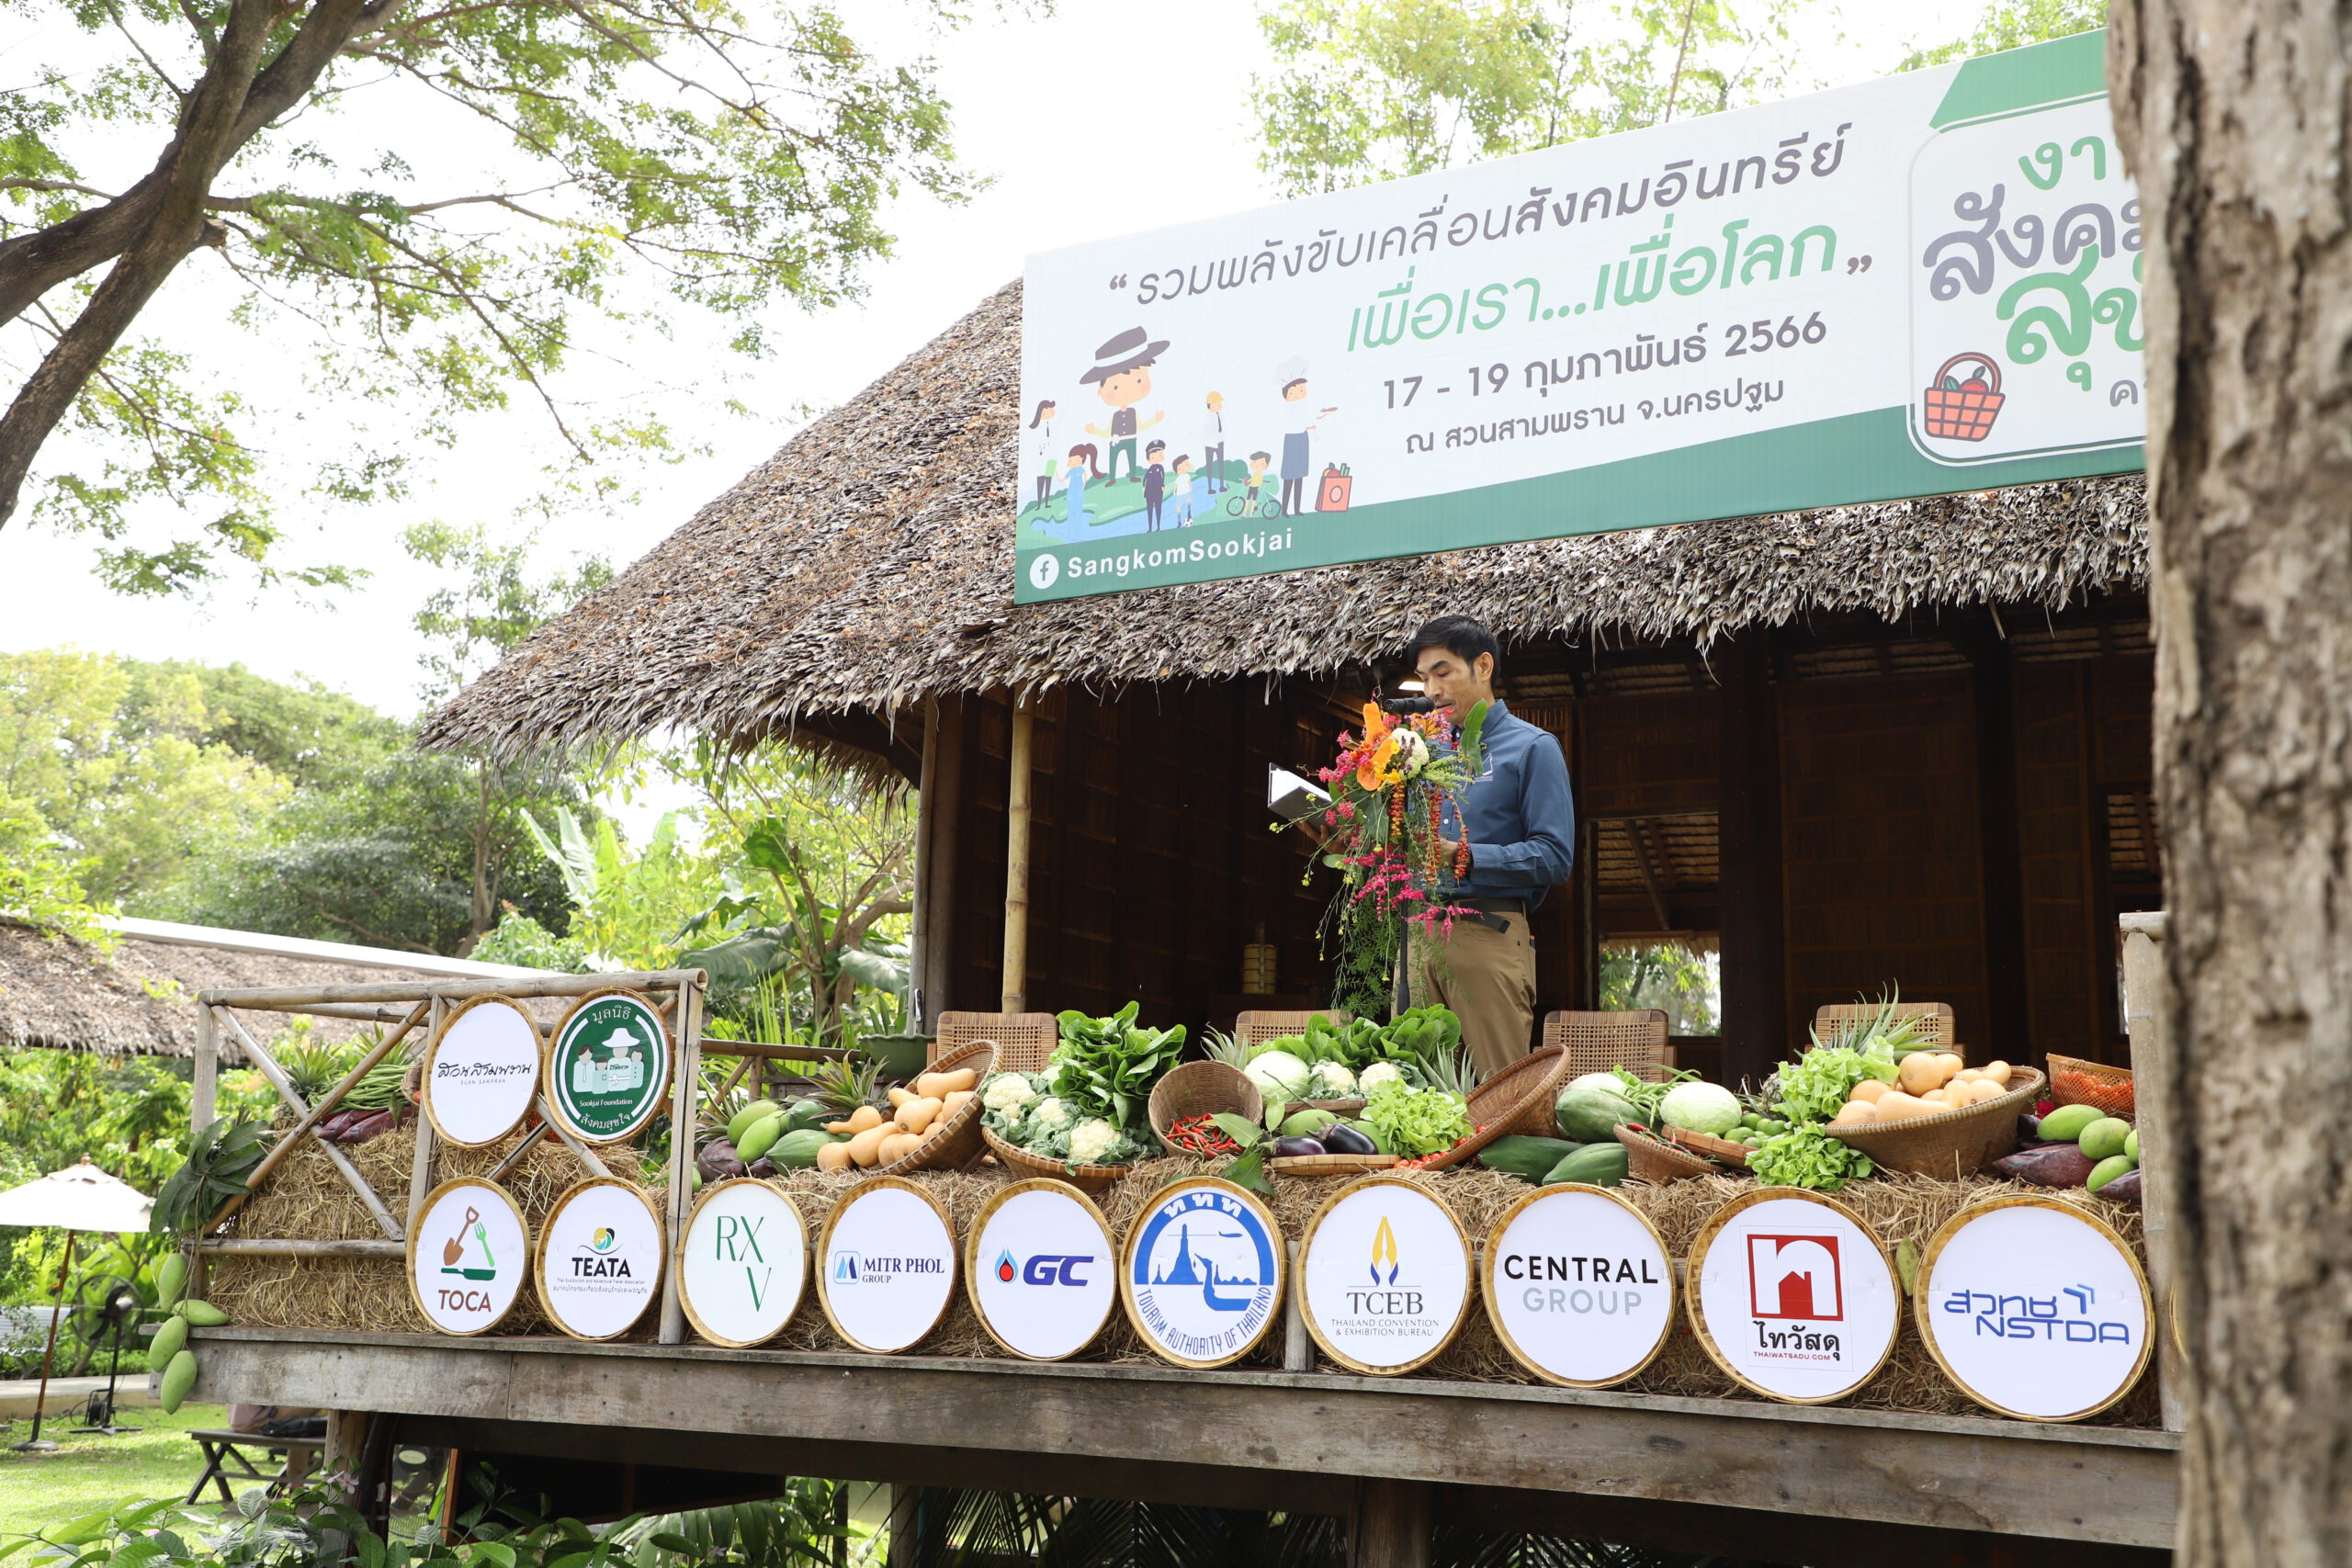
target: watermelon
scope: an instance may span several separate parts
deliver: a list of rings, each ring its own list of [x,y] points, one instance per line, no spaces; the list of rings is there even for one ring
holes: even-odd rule
[[[1580,1144],[1613,1144],[1613,1127],[1619,1124],[1642,1124],[1646,1122],[1637,1107],[1622,1096],[1596,1086],[1578,1089],[1573,1086],[1556,1101],[1555,1115],[1561,1137]]]

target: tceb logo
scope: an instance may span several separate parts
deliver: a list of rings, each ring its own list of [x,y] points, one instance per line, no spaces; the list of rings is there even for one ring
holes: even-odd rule
[[[1309,1231],[1303,1263],[1305,1309],[1311,1330],[1330,1353],[1367,1371],[1408,1371],[1434,1356],[1453,1337],[1469,1297],[1468,1252],[1462,1234],[1446,1209],[1420,1188],[1392,1179],[1373,1179],[1344,1192],[1316,1218]]]

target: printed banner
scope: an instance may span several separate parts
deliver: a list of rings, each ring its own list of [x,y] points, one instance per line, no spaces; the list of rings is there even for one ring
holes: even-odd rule
[[[1673,1269],[1657,1231],[1642,1214],[1613,1193],[1589,1187],[1560,1184],[1524,1198],[1498,1224],[1481,1259],[1487,1309],[1498,1335],[1518,1359],[1548,1381],[1571,1386],[1601,1387],[1623,1381],[1645,1368],[1661,1351],[1673,1322]]]
[[[1447,1206],[1400,1178],[1374,1176],[1335,1197],[1312,1221],[1301,1255],[1302,1306],[1310,1334],[1334,1359],[1357,1371],[1385,1375],[1408,1371],[1435,1358],[1455,1336],[1468,1307],[1472,1276],[1467,1241]]]
[[[808,1239],[804,1221],[790,1199],[763,1180],[738,1179],[718,1183],[704,1193],[694,1211],[680,1254],[680,1290],[686,1315],[705,1338],[726,1347],[748,1347],[762,1343],[782,1330],[799,1303],[806,1284]]]
[[[2112,139],[2100,32],[1943,68],[1033,256],[1025,275],[1015,600],[1034,602],[1503,543],[2133,470],[2143,466],[2140,206]]]

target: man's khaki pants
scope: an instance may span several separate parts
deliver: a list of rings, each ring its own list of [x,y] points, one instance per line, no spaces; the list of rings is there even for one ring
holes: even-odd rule
[[[1410,941],[1417,965],[1411,999],[1418,1005],[1440,1004],[1454,1011],[1462,1021],[1464,1040],[1483,1077],[1491,1077],[1529,1053],[1535,995],[1534,953],[1524,915],[1495,916],[1508,924],[1502,932],[1476,918],[1457,919],[1448,935],[1435,936],[1416,928]]]

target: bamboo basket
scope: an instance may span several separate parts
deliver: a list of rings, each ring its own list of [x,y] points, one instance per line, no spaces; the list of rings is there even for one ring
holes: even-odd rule
[[[922,1144],[896,1161],[866,1171],[868,1176],[903,1176],[924,1170],[955,1170],[971,1163],[982,1150],[979,1134],[983,1107],[977,1090],[948,1120],[945,1130],[926,1139]],[[982,1040],[939,1056],[927,1071],[939,1072],[971,1068],[977,1071],[976,1088],[994,1071],[999,1049],[993,1042]]]
[[[1556,1046],[1535,1051],[1471,1091],[1467,1100],[1468,1116],[1476,1131],[1420,1168],[1426,1169],[1446,1168],[1464,1162],[1503,1135],[1556,1136],[1555,1103],[1570,1063],[1567,1051]]]
[[[1262,1093],[1240,1070],[1222,1062],[1205,1060],[1182,1064],[1163,1075],[1150,1092],[1148,1115],[1155,1138],[1170,1154],[1182,1156],[1189,1154],[1170,1142],[1170,1134],[1176,1122],[1206,1112],[1231,1112],[1255,1123],[1264,1116]]]
[[[980,1131],[986,1146],[999,1160],[1022,1178],[1046,1178],[1066,1181],[1091,1194],[1104,1190],[1135,1168],[1133,1165],[1070,1165],[1040,1156],[1013,1145],[982,1124]]]
[[[1681,1128],[1661,1130],[1664,1136],[1680,1147],[1704,1156],[1721,1164],[1743,1170],[1747,1169],[1749,1151],[1746,1146],[1719,1137]]]
[[[1628,1178],[1661,1186],[1680,1179],[1718,1174],[1721,1168],[1709,1159],[1657,1140],[1645,1132],[1622,1123],[1612,1130],[1628,1155]]]
[[[2107,1115],[2131,1121],[2135,1117],[2135,1091],[2132,1069],[2052,1054],[2048,1056],[2050,1097],[2058,1106],[2080,1102],[2093,1105]]]
[[[1368,1172],[1394,1168],[1397,1162],[1394,1156],[1337,1153],[1322,1155],[1272,1157],[1267,1160],[1267,1169],[1279,1176],[1311,1178],[1362,1175]]]
[[[2030,1111],[2044,1087],[2043,1076],[2029,1068],[2015,1068],[2008,1091],[1973,1106],[1879,1125],[1829,1126],[1825,1130],[1888,1169],[1948,1180],[1965,1179],[2018,1145],[2018,1117]]]

